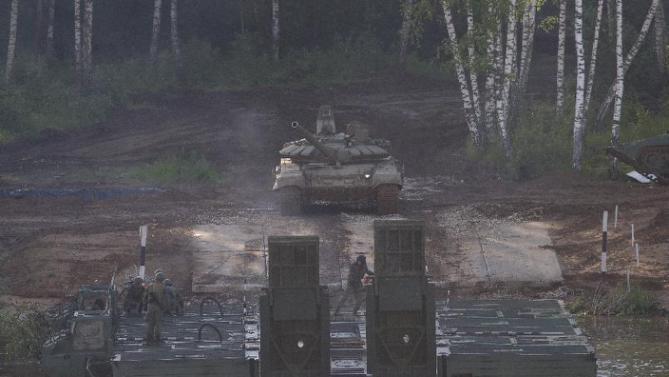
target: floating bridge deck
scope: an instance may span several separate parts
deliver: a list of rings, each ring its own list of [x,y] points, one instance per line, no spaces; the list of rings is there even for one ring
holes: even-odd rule
[[[437,326],[436,335],[439,377],[474,376],[506,377],[545,376],[594,377],[596,373],[596,362],[593,349],[560,303],[554,300],[453,300],[437,302]],[[165,376],[220,376],[223,370],[225,376],[239,377],[258,376],[258,364],[260,338],[257,314],[243,315],[242,305],[225,305],[222,311],[205,310],[202,314],[194,312],[175,317],[165,316],[162,325],[163,343],[159,346],[149,347],[143,344],[145,325],[141,317],[120,318],[112,362],[114,377]],[[365,317],[344,316],[335,318],[331,323],[331,377],[367,377]]]

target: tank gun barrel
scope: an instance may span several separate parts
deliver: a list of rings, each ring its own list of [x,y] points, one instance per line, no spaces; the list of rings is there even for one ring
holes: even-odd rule
[[[300,131],[308,142],[310,143],[324,155],[327,159],[336,164],[340,164],[340,162],[336,154],[336,153],[319,141],[317,137],[312,133],[300,125],[296,120],[291,123],[291,127]]]

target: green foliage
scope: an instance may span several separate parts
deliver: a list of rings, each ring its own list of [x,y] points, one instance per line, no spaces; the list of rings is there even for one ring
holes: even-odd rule
[[[130,174],[133,178],[158,184],[214,184],[220,182],[222,178],[217,169],[202,155],[196,152],[190,152],[165,157],[145,166],[135,169]]]
[[[626,284],[621,284],[614,288],[607,290],[600,287],[593,291],[589,292],[577,297],[569,303],[568,307],[571,312],[576,314],[599,315],[636,316],[649,316],[657,314],[661,309],[659,302],[655,294],[638,286],[632,285],[628,293]]]
[[[14,312],[0,312],[0,353],[5,353],[8,360],[20,360],[35,359],[39,357],[42,345],[49,335],[49,327],[44,315],[33,308]]]

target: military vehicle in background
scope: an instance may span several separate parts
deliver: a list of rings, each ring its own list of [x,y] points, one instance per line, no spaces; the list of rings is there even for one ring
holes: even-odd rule
[[[398,212],[399,194],[403,184],[403,173],[398,161],[390,155],[387,149],[390,143],[386,140],[370,138],[368,127],[360,122],[352,122],[347,127],[346,132],[337,132],[331,106],[322,106],[319,111],[315,135],[295,121],[291,127],[303,133],[304,139],[286,143],[280,151],[280,163],[275,170],[275,180],[273,191],[279,193],[281,213],[285,215],[299,214],[305,205],[322,203],[341,204],[363,203],[373,205],[381,215]]]
[[[607,153],[612,156],[631,166],[648,179],[663,184],[669,184],[669,133],[647,139],[610,147],[607,149]]]

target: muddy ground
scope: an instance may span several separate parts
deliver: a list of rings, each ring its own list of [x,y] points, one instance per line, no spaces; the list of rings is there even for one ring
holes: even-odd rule
[[[148,271],[161,267],[186,293],[230,293],[262,286],[264,279],[264,236],[275,234],[318,234],[321,238],[321,281],[333,287],[342,286],[347,262],[358,253],[372,254],[371,225],[375,215],[348,208],[314,208],[301,217],[283,218],[278,214],[271,194],[272,172],[281,143],[299,137],[287,125],[293,120],[313,125],[319,104],[333,104],[338,125],[359,119],[372,125],[374,135],[391,139],[394,154],[405,163],[406,179],[399,216],[426,220],[428,231],[428,269],[434,281],[446,289],[504,290],[537,285],[540,290],[553,291],[556,286],[581,287],[599,283],[601,212],[619,206],[618,227],[611,230],[608,283],[614,285],[621,281],[630,265],[632,278],[657,291],[668,305],[669,298],[663,294],[669,269],[669,190],[665,187],[605,181],[571,175],[555,175],[524,182],[507,181],[467,158],[464,146],[467,137],[458,93],[429,83],[394,83],[364,83],[343,88],[185,94],[163,98],[149,98],[130,111],[119,112],[112,119],[93,128],[69,132],[49,132],[37,140],[12,144],[0,149],[0,272],[3,302],[56,299],[74,293],[79,284],[109,280],[115,270],[122,280],[134,273],[138,259],[138,225],[150,224]],[[157,186],[136,180],[127,172],[163,157],[191,151],[202,153],[218,168],[224,180],[218,185]],[[629,232],[633,222],[641,249],[640,266],[635,266]],[[38,190],[17,193],[18,188]]]

